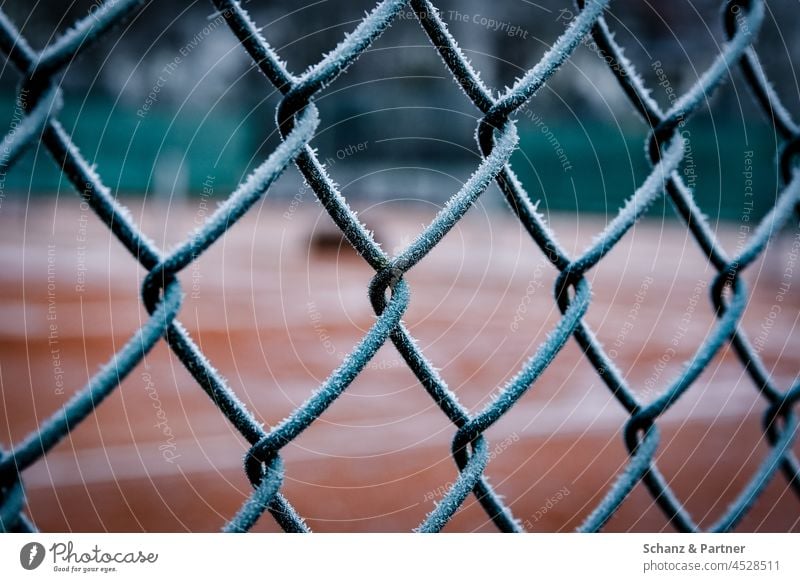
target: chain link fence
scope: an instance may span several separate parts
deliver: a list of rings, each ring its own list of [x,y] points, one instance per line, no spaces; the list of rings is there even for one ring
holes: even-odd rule
[[[579,530],[599,531],[640,481],[671,523],[681,532],[700,529],[655,463],[659,445],[659,418],[677,402],[724,346],[730,343],[764,403],[763,430],[771,450],[734,501],[710,529],[723,532],[735,528],[770,481],[782,475],[800,496],[800,465],[792,450],[798,423],[796,409],[800,386],[779,387],[740,323],[749,296],[742,273],[760,257],[773,235],[800,212],[800,130],[766,78],[753,45],[765,15],[764,0],[730,0],[722,3],[727,40],[712,63],[667,110],[661,109],[616,40],[603,15],[610,0],[579,0],[576,15],[538,63],[503,92],[487,86],[456,43],[435,6],[428,0],[383,0],[337,46],[303,74],[292,73],[261,34],[257,25],[237,0],[212,0],[217,11],[268,81],[283,95],[276,113],[282,142],[191,237],[167,253],[148,240],[58,122],[63,97],[58,78],[67,64],[141,9],[143,0],[107,1],[42,50],[34,50],[6,15],[0,10],[0,48],[22,79],[16,96],[24,118],[4,136],[0,155],[0,172],[9,172],[24,150],[40,140],[77,192],[148,273],[140,294],[150,318],[83,388],[27,438],[0,453],[0,530],[33,531],[36,527],[24,514],[23,474],[99,406],[162,338],[227,419],[251,445],[243,467],[253,487],[251,496],[223,528],[231,532],[247,531],[267,511],[286,532],[309,532],[309,527],[281,491],[285,473],[280,451],[321,416],[338,399],[384,344],[390,340],[420,383],[453,426],[452,456],[460,473],[417,531],[439,532],[470,495],[474,495],[496,527],[503,532],[523,532],[523,525],[490,485],[483,473],[490,455],[485,433],[531,388],[570,338],[574,338],[604,384],[629,415],[623,431],[629,462]],[[376,321],[344,361],[308,399],[279,424],[265,429],[258,423],[179,322],[183,294],[176,276],[210,247],[260,199],[291,162],[295,164],[341,232],[375,273],[368,290]],[[409,7],[459,86],[481,114],[476,134],[483,160],[463,187],[452,195],[433,221],[399,254],[388,256],[352,211],[309,144],[320,122],[314,100]],[[560,273],[552,293],[562,318],[512,379],[479,412],[471,414],[451,391],[402,321],[411,291],[403,276],[430,253],[494,180],[528,235]],[[569,256],[510,167],[509,160],[519,141],[513,118],[590,34],[647,130],[646,149],[653,170],[581,256]],[[592,297],[587,275],[660,197],[667,196],[716,272],[710,298],[717,322],[679,374],[658,397],[642,403],[584,319]],[[725,252],[678,171],[686,153],[681,128],[726,80],[735,66],[740,68],[758,104],[782,140],[779,159],[781,190],[776,203],[735,256]]]

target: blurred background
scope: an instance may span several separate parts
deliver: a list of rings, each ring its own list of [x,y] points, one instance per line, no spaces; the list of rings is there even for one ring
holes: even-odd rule
[[[121,193],[171,197],[199,194],[209,174],[220,191],[230,190],[280,142],[273,121],[279,95],[260,74],[219,17],[203,2],[173,2],[147,6],[134,21],[70,64],[62,81],[69,97],[61,119],[89,159],[101,168],[108,184]],[[402,194],[449,195],[454,182],[476,167],[476,111],[445,69],[410,9],[317,101],[323,121],[314,143],[323,159],[350,158],[335,171],[348,196],[382,200]],[[521,146],[513,165],[543,209],[614,213],[647,174],[641,124],[602,59],[585,44],[519,115]],[[723,40],[720,3],[715,0],[682,0],[655,7],[645,2],[616,2],[609,17],[627,54],[654,90],[652,95],[664,106],[691,85],[715,57]],[[488,85],[502,90],[533,65],[574,16],[572,3],[559,1],[445,2],[439,5],[443,18]],[[689,124],[694,165],[703,170],[695,175],[696,195],[710,217],[738,218],[740,204],[728,192],[739,186],[742,151],[755,150],[754,166],[774,178],[775,135],[760,116],[736,70],[731,85],[711,99],[713,105]],[[375,3],[337,0],[305,4],[282,1],[245,3],[264,35],[297,74],[303,71],[340,40]],[[779,93],[791,103],[799,90],[793,66],[800,48],[790,41],[798,30],[794,1],[768,3],[768,15],[759,39],[760,56]],[[35,46],[41,46],[97,7],[89,1],[4,2],[3,8]],[[30,177],[35,157],[7,178],[9,190],[51,193],[63,185],[57,169],[46,160]],[[3,71],[3,114],[10,119],[17,76],[7,65]],[[294,194],[291,179],[276,185],[270,198]],[[759,215],[772,204],[771,195],[755,199]],[[375,169],[395,169],[375,175]]]
[[[62,82],[66,102],[59,120],[104,181],[157,245],[166,249],[185,239],[280,142],[274,119],[280,95],[258,71],[209,2],[149,2],[136,17],[67,66]],[[272,426],[302,402],[346,356],[375,319],[365,291],[373,272],[343,241],[297,171],[291,167],[252,211],[181,276],[186,297],[179,319],[259,420]],[[0,200],[0,292],[4,324],[0,330],[0,441],[5,447],[20,440],[78,389],[147,318],[138,296],[144,272],[81,202],[44,148],[37,144],[6,174]],[[25,474],[30,516],[45,530],[177,531],[218,529],[250,492],[240,464],[247,447],[164,345],[158,346],[109,399],[63,443]],[[312,145],[347,199],[389,253],[401,252],[481,162],[474,135],[480,114],[456,85],[409,7],[343,76],[316,98],[322,121]],[[414,528],[457,475],[448,451],[454,431],[391,347],[386,345],[343,397],[286,451],[286,495],[317,531],[394,531]],[[460,399],[473,411],[480,410],[535,350],[560,317],[551,292],[556,273],[506,208],[494,184],[440,246],[408,274],[413,296],[404,320]],[[647,134],[607,66],[587,41],[517,116],[521,145],[511,158],[515,171],[570,253],[580,253],[642,183],[650,170],[643,150]],[[627,416],[572,342],[512,412],[488,432],[493,453],[487,473],[529,531],[567,531],[575,528],[602,497],[627,459],[620,431]],[[648,401],[667,385],[715,324],[707,293],[715,274],[665,198],[660,200],[591,275],[595,295],[587,318],[633,387]],[[665,419],[659,465],[700,524],[709,525],[727,506],[769,451],[760,432],[764,402],[727,348]],[[778,135],[756,106],[737,69],[686,127],[687,154],[680,171],[723,244],[734,253],[779,196]],[[724,40],[720,1],[680,0],[668,3],[614,2],[606,18],[662,108],[691,86],[715,58]],[[533,66],[575,16],[569,1],[437,2],[443,19],[486,83],[502,91]],[[777,294],[796,261],[798,226],[796,219],[748,273],[751,297],[744,323],[780,387],[787,388],[799,377],[798,293]],[[371,0],[302,1],[243,2],[263,34],[297,75],[320,59],[375,6]],[[769,2],[757,46],[766,71],[788,108],[797,113],[798,5],[789,0]],[[0,5],[36,49],[44,46],[98,7],[91,1],[11,1]],[[778,474],[742,525],[744,531],[800,531],[800,500]],[[643,487],[638,487],[608,527],[615,531],[671,529]],[[0,74],[0,127],[13,124],[19,75],[5,62]],[[448,526],[453,531],[492,530],[473,499]],[[276,529],[268,515],[257,528]]]

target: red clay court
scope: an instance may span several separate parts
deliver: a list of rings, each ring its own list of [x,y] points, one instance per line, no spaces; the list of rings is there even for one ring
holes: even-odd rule
[[[347,245],[310,248],[309,237],[332,230],[322,209],[308,198],[288,215],[289,201],[268,201],[256,207],[180,277],[186,296],[178,318],[243,402],[266,427],[276,424],[309,396],[352,349],[375,319],[365,290],[374,272]],[[29,515],[43,531],[216,531],[234,514],[252,490],[241,465],[249,446],[228,423],[162,341],[90,418],[23,474]],[[17,442],[57,409],[143,324],[147,316],[138,293],[145,273],[99,221],[73,197],[19,203],[6,199],[0,218],[0,291],[4,322],[0,330],[0,406],[3,443]],[[455,429],[415,379],[393,346],[387,343],[333,406],[281,452],[287,467],[282,491],[314,531],[408,531],[418,525],[458,475],[449,450]],[[530,356],[560,316],[552,294],[555,272],[512,216],[475,207],[427,258],[407,274],[412,299],[403,319],[426,354],[467,408],[478,411]],[[572,339],[516,406],[486,433],[491,452],[486,474],[528,531],[572,531],[600,501],[628,460],[621,432],[627,417]],[[611,356],[643,399],[653,398],[679,371],[715,323],[707,290],[715,274],[682,224],[650,219],[638,223],[589,275],[594,294],[586,317]],[[656,461],[673,489],[702,527],[714,521],[726,508],[769,452],[760,426],[765,403],[727,346],[680,401],[658,421],[663,433]],[[779,318],[769,317],[797,231],[788,230],[746,274],[751,294],[743,324],[779,386],[790,386],[797,374],[799,294],[787,294]],[[398,209],[391,203],[361,209],[359,215],[391,254],[405,247],[437,211],[433,204]],[[800,531],[800,502],[781,474],[776,476],[739,526],[740,531]],[[168,206],[127,199],[133,217],[161,248],[170,248],[194,228],[199,200]],[[606,526],[607,531],[672,531],[641,483]],[[580,252],[605,225],[600,217],[555,216],[552,226],[570,253]],[[486,515],[471,495],[444,531],[494,531]],[[736,247],[737,229],[723,224],[717,233],[726,248]],[[255,530],[278,531],[275,521],[264,517]]]

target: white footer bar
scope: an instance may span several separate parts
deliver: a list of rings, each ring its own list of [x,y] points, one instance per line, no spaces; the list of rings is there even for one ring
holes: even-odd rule
[[[248,580],[345,580],[350,581],[401,580],[452,580],[460,576],[469,581],[491,581],[515,579],[542,580],[750,580],[800,580],[799,534],[763,534],[530,534],[517,536],[494,534],[446,534],[441,536],[406,534],[326,534],[304,535],[261,534],[25,534],[0,536],[0,569],[7,580],[97,580],[130,581],[175,579],[237,582],[246,575]]]

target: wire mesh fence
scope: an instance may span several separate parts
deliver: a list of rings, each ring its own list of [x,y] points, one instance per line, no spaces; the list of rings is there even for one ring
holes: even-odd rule
[[[489,483],[484,474],[491,453],[484,433],[499,421],[536,382],[570,338],[574,338],[604,384],[629,415],[623,433],[629,456],[627,465],[579,530],[600,531],[637,484],[643,483],[671,524],[680,531],[699,531],[699,527],[654,461],[659,449],[659,420],[689,389],[723,347],[730,344],[763,401],[763,431],[771,450],[730,506],[709,529],[724,532],[736,527],[768,484],[781,475],[800,496],[800,465],[792,450],[797,428],[796,404],[800,395],[800,385],[779,386],[740,323],[749,297],[742,273],[762,255],[774,234],[800,213],[800,130],[767,79],[753,46],[766,12],[763,0],[728,0],[722,4],[727,43],[690,88],[662,110],[620,46],[603,16],[610,0],[579,0],[575,17],[538,62],[503,92],[486,85],[460,48],[437,8],[428,0],[383,0],[331,51],[302,74],[295,74],[277,55],[239,1],[213,0],[216,10],[271,85],[283,95],[275,115],[282,142],[196,231],[168,253],[150,241],[83,155],[58,120],[64,98],[58,77],[70,62],[143,8],[143,0],[107,1],[42,50],[33,49],[9,18],[0,10],[0,48],[21,78],[16,100],[23,119],[4,136],[0,156],[0,173],[9,172],[24,151],[40,140],[79,195],[148,273],[140,293],[150,318],[82,389],[27,438],[0,452],[0,530],[33,531],[36,527],[25,515],[23,474],[92,413],[159,341],[164,341],[202,389],[251,446],[243,467],[254,491],[223,529],[232,532],[248,531],[267,511],[286,532],[306,532],[310,529],[282,491],[285,473],[280,451],[326,412],[346,390],[384,344],[391,342],[428,395],[453,425],[452,455],[459,472],[417,531],[440,532],[471,494],[501,532],[524,532],[524,525]],[[375,273],[368,290],[376,320],[338,368],[282,422],[264,428],[238,398],[235,389],[217,371],[179,321],[183,296],[177,274],[192,264],[254,206],[293,162],[343,235]],[[315,100],[409,7],[465,96],[481,112],[476,137],[483,159],[461,189],[450,197],[431,223],[402,251],[390,257],[358,219],[309,144],[321,122]],[[552,293],[562,318],[526,362],[481,411],[472,414],[459,400],[402,321],[412,291],[403,275],[425,259],[494,181],[526,232],[559,273]],[[514,118],[586,38],[592,38],[633,108],[644,122],[651,172],[616,215],[580,256],[569,256],[508,162],[519,142]],[[593,296],[587,276],[662,195],[669,199],[716,273],[709,297],[717,323],[669,386],[655,398],[644,402],[609,356],[584,318]],[[723,84],[736,66],[740,68],[759,106],[782,140],[778,165],[782,187],[776,203],[734,255],[724,250],[678,170],[687,153],[681,128]]]

